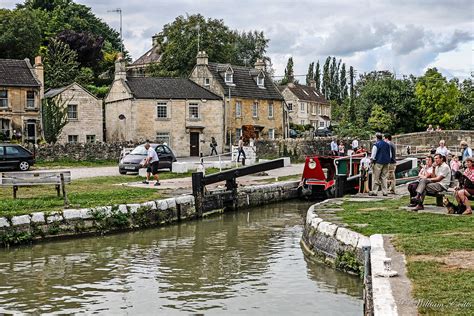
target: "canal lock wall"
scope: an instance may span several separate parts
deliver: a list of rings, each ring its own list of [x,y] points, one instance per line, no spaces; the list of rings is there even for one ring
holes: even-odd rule
[[[0,245],[4,247],[44,240],[87,235],[95,234],[99,235],[121,231],[154,227],[185,220],[197,219],[194,197],[189,194],[176,197],[151,201],[138,204],[127,204],[77,209],[67,209],[57,212],[33,212],[25,215],[6,217],[0,217]],[[240,187],[238,191],[236,206],[240,209],[292,199],[298,197],[298,181],[292,181]],[[205,216],[221,210],[216,210],[202,214]],[[216,205],[224,204],[216,201]],[[216,194],[216,200],[220,196]]]

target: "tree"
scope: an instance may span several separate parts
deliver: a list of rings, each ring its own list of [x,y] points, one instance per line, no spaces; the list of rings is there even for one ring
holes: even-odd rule
[[[61,132],[64,127],[67,123],[67,105],[70,100],[62,100],[61,96],[55,98],[51,98],[43,99],[42,106],[42,120],[44,136],[46,142],[52,144],[56,143]]]
[[[89,32],[78,32],[71,30],[66,30],[61,32],[57,35],[57,39],[65,43],[73,50],[77,53],[77,59],[82,67],[96,67],[103,57],[102,49],[104,44],[104,39],[100,36],[95,35]]]
[[[474,130],[474,88],[472,79],[469,78],[464,80],[459,86],[460,92],[460,98],[459,100],[462,106],[461,109],[455,117],[455,121],[458,126],[462,129],[467,130]]]
[[[322,87],[322,92],[326,99],[327,97],[328,99],[330,92],[330,84],[331,80],[329,70],[330,66],[331,58],[329,55],[326,60],[323,68]]]
[[[284,77],[281,82],[282,86],[283,85],[294,82],[294,74],[293,65],[294,67],[293,59],[291,56],[288,60],[287,65],[285,69]]]
[[[243,32],[241,33],[235,32],[236,37],[236,41],[235,50],[232,58],[231,63],[236,65],[253,66],[257,60],[257,59],[261,59],[265,62],[267,66],[271,64],[271,59],[266,55],[266,50],[268,46],[269,40],[265,38],[263,31],[251,31],[247,32]],[[271,72],[271,70],[266,68],[267,72]]]
[[[319,61],[318,59],[316,66],[314,75],[314,79],[316,82],[316,88],[318,92],[321,92],[321,74]]]
[[[40,26],[37,19],[37,15],[33,12],[25,10],[12,10],[0,9],[0,58],[19,59],[29,58],[32,59],[37,55],[41,44],[41,33]]]
[[[384,110],[382,106],[375,104],[372,109],[371,115],[370,116],[368,120],[368,123],[371,129],[376,131],[383,132],[388,132],[392,130],[394,121],[391,115]]]
[[[421,123],[425,126],[429,124],[439,125],[445,128],[454,129],[458,127],[455,121],[455,116],[460,112],[462,107],[459,101],[460,99],[460,93],[455,83],[456,82],[447,82],[446,78],[441,75],[436,68],[429,68],[422,77],[419,78],[416,84],[415,93],[420,105],[421,117]]]
[[[347,97],[347,81],[346,77],[347,75],[345,67],[345,63],[343,63],[340,70],[340,75],[339,80],[340,78],[340,89],[339,87],[340,93],[340,98],[343,102]]]
[[[310,85],[311,80],[313,80],[314,76],[314,62],[312,62],[309,64],[308,71],[306,77],[306,85]]]
[[[43,55],[44,57],[45,85],[46,88],[55,88],[65,86],[73,82],[76,78],[79,71],[76,52],[70,49],[68,45],[56,39],[52,39]]]

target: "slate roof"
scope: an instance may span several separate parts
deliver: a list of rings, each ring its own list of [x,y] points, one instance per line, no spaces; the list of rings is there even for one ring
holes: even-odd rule
[[[155,45],[149,50],[144,54],[132,63],[131,66],[140,66],[159,62],[161,58],[160,50],[160,46],[159,45]]]
[[[326,104],[330,104],[329,103],[320,92],[317,91],[314,87],[303,85],[297,84],[293,84],[293,86],[290,85],[284,86],[281,88],[281,92],[286,86],[299,100],[306,101],[317,102]]]
[[[126,82],[134,97],[138,99],[199,99],[218,100],[222,99],[221,97],[200,86],[189,79],[185,78],[168,78],[146,77],[127,77]]]
[[[69,86],[66,86],[64,87],[52,89],[49,89],[45,92],[44,97],[45,98],[51,98],[56,96],[66,90]]]
[[[0,86],[10,86],[33,87],[40,87],[40,84],[33,75],[30,63],[26,60],[0,59]]]
[[[284,100],[277,88],[273,83],[271,78],[266,73],[264,83],[264,88],[258,87],[256,80],[257,71],[253,68],[231,65],[227,64],[209,63],[208,68],[224,89],[225,96],[228,96],[230,90],[231,97],[241,97],[253,99],[257,99]],[[233,80],[234,85],[226,85],[224,78],[225,71],[230,65],[234,71]]]

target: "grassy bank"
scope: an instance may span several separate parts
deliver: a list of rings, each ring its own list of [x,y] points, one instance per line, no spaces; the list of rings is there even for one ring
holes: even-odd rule
[[[118,166],[118,160],[95,160],[81,161],[69,159],[62,159],[60,160],[50,161],[38,160],[33,167],[35,169],[40,169],[49,168],[47,169],[56,168],[68,168],[75,167],[73,168],[86,167],[95,167],[114,166]]]
[[[419,312],[423,314],[436,315],[474,315],[474,243],[473,239],[474,225],[474,216],[449,216],[440,214],[416,213],[400,209],[400,207],[408,204],[408,198],[377,202],[344,202],[343,207],[344,211],[337,213],[352,229],[368,236],[377,233],[394,235],[394,242],[397,249],[405,254],[407,258],[408,275],[413,282],[414,292],[414,297],[419,303]],[[434,204],[434,199],[428,197],[427,204]]]

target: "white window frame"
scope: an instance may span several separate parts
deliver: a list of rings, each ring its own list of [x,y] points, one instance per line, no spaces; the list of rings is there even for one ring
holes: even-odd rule
[[[67,105],[67,119],[73,121],[77,121],[79,119],[78,112],[78,104],[72,103]],[[70,111],[70,107],[75,107],[75,109],[74,111]],[[69,115],[73,113],[76,115]],[[74,136],[73,134],[72,136]]]
[[[166,144],[167,146],[171,146],[170,141],[171,143],[171,136],[170,132],[167,132],[157,131],[155,135],[155,140],[157,143]]]
[[[317,111],[317,104],[312,104],[312,115],[316,115]]]
[[[242,115],[242,102],[240,101],[236,101],[235,106],[236,117],[241,117]]]
[[[192,102],[188,104],[188,119],[191,120],[197,120],[201,119],[200,111],[200,107],[198,102]],[[195,117],[191,115],[191,108],[196,108],[197,110],[197,116]]]
[[[6,89],[2,89],[1,88],[0,93],[5,93],[5,96],[0,95],[0,108],[8,108],[8,90]]]
[[[28,90],[27,92],[26,90],[26,108],[31,109],[37,108],[36,107],[36,92],[32,90]],[[33,95],[33,98],[29,98],[28,95],[30,93],[34,94]]]
[[[322,107],[324,106],[320,105],[318,107],[319,112],[318,110],[318,115],[322,115]]]
[[[258,101],[254,101],[252,105],[252,117],[254,118],[258,118],[258,111],[259,103]]]
[[[240,128],[236,128],[236,139],[239,139],[242,135],[242,129]]]
[[[319,123],[319,127],[325,127],[325,121],[320,121]]]
[[[270,140],[274,140],[275,138],[275,129],[271,128],[273,129],[269,129],[268,132],[268,137]]]
[[[210,79],[209,78],[205,78],[204,81],[204,86],[210,86]]]
[[[157,102],[156,109],[156,118],[159,119],[167,119],[169,118],[168,103],[166,102]],[[166,110],[166,116],[160,116],[159,113],[159,109],[161,108],[165,108]]]
[[[68,135],[68,142],[69,144],[73,144],[78,143],[78,139],[79,139],[78,135]],[[75,141],[74,139],[75,137]]]
[[[227,69],[224,76],[225,78],[225,83],[233,83],[233,71],[228,69],[228,71]]]
[[[268,105],[268,116],[269,118],[273,118],[274,116],[274,107],[273,103],[269,102]]]
[[[306,113],[306,106],[305,102],[300,102],[300,113]]]
[[[96,135],[86,135],[86,143],[96,143]]]
[[[259,87],[263,87],[264,85],[264,81],[265,77],[263,73],[261,71],[257,77],[257,84]]]

